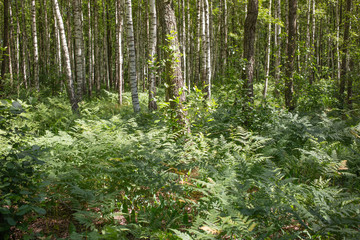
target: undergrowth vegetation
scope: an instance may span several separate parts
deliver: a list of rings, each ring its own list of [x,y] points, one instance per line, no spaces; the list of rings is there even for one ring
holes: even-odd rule
[[[133,114],[129,95],[124,95],[124,106],[117,105],[116,95],[106,91],[96,100],[81,102],[79,115],[72,115],[66,96],[1,102],[0,133],[1,140],[0,155],[0,190],[1,234],[2,238],[47,239],[275,239],[360,239],[359,225],[360,221],[360,126],[353,114],[344,111],[324,109],[315,113],[296,112],[290,113],[272,104],[254,106],[250,112],[243,112],[243,106],[223,100],[219,93],[218,102],[204,103],[202,90],[194,89],[186,104],[192,132],[184,135],[173,131],[173,120],[166,103],[161,104],[160,112]],[[147,96],[143,94],[141,98],[144,110]]]

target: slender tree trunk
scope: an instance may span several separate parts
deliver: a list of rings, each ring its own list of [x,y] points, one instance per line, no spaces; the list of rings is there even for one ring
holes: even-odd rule
[[[61,39],[59,27],[58,20],[55,13],[54,12],[55,20],[54,18],[55,32],[56,39],[57,55],[57,59],[58,73],[58,77],[61,78],[62,72],[62,60],[61,43]],[[60,87],[62,90],[62,86],[63,84],[61,80],[60,85],[61,85]],[[55,10],[53,11],[55,12]]]
[[[196,32],[197,36],[196,41],[197,39],[196,46],[196,50],[195,57],[196,55],[195,62],[195,72],[194,81],[196,86],[198,86],[200,78],[200,69],[201,65],[200,63],[201,45],[201,28],[202,10],[201,3],[202,5],[202,0],[198,0],[197,3],[197,30]]]
[[[352,4],[352,0],[346,0],[346,11],[344,27],[344,34],[343,47],[342,45],[343,50],[342,61],[341,65],[340,86],[340,91],[339,93],[341,106],[342,105],[344,104],[344,99],[345,99],[344,95],[346,84],[348,68],[349,67],[348,62],[348,50],[350,42],[349,40],[350,38],[350,17]]]
[[[150,20],[151,18],[150,25],[150,48],[149,52],[150,60],[150,66],[149,93],[149,110],[155,110],[157,109],[157,105],[155,97],[156,95],[156,78],[155,80],[156,72],[156,61],[156,54],[157,32],[157,26],[156,11],[156,7],[155,0],[150,0]]]
[[[227,67],[227,61],[228,53],[227,55],[228,49],[228,17],[227,4],[227,0],[222,0],[223,2],[223,41],[222,55],[221,53],[222,59],[222,71],[223,75]]]
[[[28,72],[27,53],[27,41],[26,24],[26,20],[25,11],[22,11],[22,63],[23,77],[25,89],[29,88],[28,87],[28,77],[27,72]],[[24,3],[25,2],[21,1],[21,8],[24,9]]]
[[[110,20],[109,9],[109,4],[106,4],[106,16],[107,22],[106,20],[107,32],[107,39],[106,37],[107,47],[106,49],[107,53],[107,60],[106,58],[108,70],[108,75],[109,89],[112,89],[113,87],[113,82],[112,59],[112,31],[111,27],[112,25]]]
[[[94,7],[94,12],[93,10],[94,19],[94,30],[93,39],[94,37],[93,43],[94,53],[95,55],[93,59],[93,63],[95,68],[94,71],[95,75],[96,93],[97,96],[99,96],[101,88],[100,65],[101,65],[100,58],[100,53],[99,38],[98,19],[98,4],[95,0]]]
[[[63,51],[64,51],[65,65],[67,81],[68,93],[72,109],[74,113],[78,112],[78,103],[75,94],[74,85],[71,68],[70,55],[68,47],[67,42],[64,25],[63,21],[59,7],[58,1],[57,0],[53,0],[56,15],[58,23]]]
[[[311,72],[309,65],[311,66],[310,54],[309,54],[311,51],[311,40],[310,33],[311,9],[311,4],[312,0],[308,0],[307,5],[308,3],[307,10],[307,16],[306,35],[306,45],[305,64],[305,75],[309,78],[309,82],[310,86],[312,83],[312,79],[310,76],[310,70]]]
[[[340,49],[339,45],[340,33],[340,15],[339,4],[339,0],[337,0],[336,5],[336,11],[335,9],[336,15],[336,47],[337,65],[337,80],[339,84],[340,82],[341,74],[341,70]]]
[[[134,33],[133,26],[132,7],[131,0],[124,0],[126,1],[127,13],[126,12],[127,18],[127,35],[129,54],[129,65],[130,81],[132,97],[133,108],[135,113],[140,112],[140,107],[138,95],[137,81],[136,62],[136,53],[135,48]]]
[[[86,74],[87,73],[86,68],[86,59],[87,61],[86,54],[86,49],[85,45],[86,43],[84,37],[84,16],[83,11],[81,11],[81,16],[82,30],[82,42],[81,46],[82,58],[82,65],[83,69],[82,71],[83,73],[82,96],[86,94],[87,92],[88,80]],[[82,1],[80,0],[80,6],[82,10],[82,2]]]
[[[192,56],[192,52],[193,46],[192,48],[193,43],[190,40],[193,35],[191,30],[192,28],[190,10],[190,0],[186,0],[186,17],[187,15],[186,22],[186,35],[187,55],[186,59],[187,63],[186,62],[187,70],[187,75],[186,79],[187,81],[186,85],[189,92],[191,91],[191,79],[193,75],[193,64],[191,64]]]
[[[352,96],[353,98],[353,79],[350,75],[350,77],[348,77],[347,86],[347,102],[349,109],[352,109],[352,105],[353,101]],[[350,59],[349,60],[349,72],[351,72],[354,68],[354,62],[352,58]]]
[[[8,59],[9,51],[9,9],[10,5],[9,0],[4,0],[4,17],[3,36],[3,43],[2,47],[6,47],[6,49],[2,55],[1,75],[0,78],[0,97],[2,97],[2,92],[4,89],[3,79],[4,79],[6,71],[7,66],[8,68],[9,57]]]
[[[46,68],[45,69],[45,73],[48,74],[48,68],[50,64],[49,62],[50,60],[50,40],[49,30],[48,17],[48,13],[47,0],[43,0],[43,5],[45,9],[44,10],[44,32],[45,40],[44,38],[45,46],[45,51],[46,51],[44,55],[45,59]]]
[[[103,40],[104,46],[104,50],[103,48],[104,55],[105,73],[105,77],[106,87],[108,91],[110,88],[110,67],[108,51],[108,28],[106,15],[106,11],[107,5],[105,7],[105,0],[102,1],[103,7],[103,13],[104,31],[104,42]]]
[[[82,99],[84,76],[86,74],[82,71],[84,70],[83,65],[83,33],[81,17],[82,7],[81,9],[81,4],[80,0],[73,0],[74,11],[75,37],[75,57],[76,71],[77,89],[77,93],[78,101],[81,101]]]
[[[266,99],[267,95],[268,87],[269,76],[270,70],[270,63],[271,45],[271,37],[272,37],[271,33],[272,29],[272,25],[271,20],[268,24],[268,35],[266,53],[265,72],[265,81],[263,94],[263,98]],[[271,19],[272,0],[269,0],[269,19]]]
[[[275,67],[274,65],[275,71],[275,89],[274,94],[277,98],[279,95],[279,90],[278,92],[280,78],[281,72],[280,65],[281,67],[281,57],[282,51],[281,44],[282,46],[281,39],[281,26],[280,24],[276,24],[275,27],[275,34],[274,43],[276,51],[275,60]],[[278,18],[280,21],[281,19],[281,0],[275,0],[277,4],[276,5],[276,12],[275,10],[276,18]]]
[[[95,82],[94,67],[94,46],[93,41],[92,26],[91,22],[92,18],[91,11],[91,4],[89,0],[88,3],[88,17],[89,21],[88,32],[88,42],[89,54],[88,59],[89,63],[89,72],[88,74],[89,76],[88,94],[91,98],[93,88],[94,80]]]
[[[182,57],[183,71],[183,75],[185,86],[187,82],[187,73],[188,69],[187,62],[187,46],[186,41],[187,37],[186,24],[186,18],[185,7],[186,9],[185,3],[186,5],[185,0],[181,0],[181,7],[182,23],[181,21],[182,30],[181,35],[182,33],[181,39],[181,43],[182,49],[181,47]]]
[[[212,75],[211,60],[211,52],[210,31],[210,17],[209,4],[208,0],[204,0],[204,13],[205,19],[204,17],[205,22],[204,27],[205,25],[205,40],[204,38],[205,43],[204,54],[206,59],[205,66],[205,96],[209,101],[211,98],[211,79]]]
[[[297,28],[297,0],[289,0],[288,25],[288,33],[287,56],[286,73],[285,84],[285,102],[286,106],[290,111],[294,110],[295,106],[293,100],[293,79],[294,67],[295,57],[297,46],[296,42]]]
[[[21,86],[20,79],[20,18],[18,10],[18,4],[16,0],[15,5],[16,9],[15,9],[17,17],[17,23],[16,41],[16,49],[15,47],[16,55],[16,67],[17,81],[18,79],[17,86],[17,92],[19,96],[20,86]]]
[[[117,52],[116,69],[116,75],[118,91],[119,100],[119,105],[122,105],[122,96],[123,88],[122,90],[123,84],[123,63],[122,42],[122,35],[123,21],[121,13],[122,4],[122,0],[117,0],[116,17],[117,22],[116,31],[116,43],[117,47],[116,48]]]
[[[255,50],[256,30],[256,26],[258,14],[258,0],[249,0],[247,10],[247,16],[245,21],[244,32],[244,54],[243,58],[247,60],[246,69],[244,72],[243,77],[245,80],[245,84],[246,94],[250,102],[252,102],[254,97],[253,86],[254,71],[255,61]]]
[[[36,0],[32,0],[32,33],[33,37],[34,53],[34,79],[35,87],[37,91],[40,91],[39,78],[39,57],[38,42],[37,35],[36,16]]]
[[[13,19],[11,3],[10,1],[9,8],[10,23],[9,36],[9,47],[8,45],[9,53],[8,57],[9,59],[9,65],[10,83],[10,88],[13,89],[13,78],[14,80],[13,71],[13,55],[14,51],[12,42],[13,43],[14,42],[13,37]]]
[[[312,0],[312,13],[311,11],[312,19],[312,31],[310,43],[311,45],[311,57],[310,62],[311,66],[309,78],[310,78],[310,84],[312,84],[314,82],[315,78],[315,72],[313,67],[312,67],[314,63],[313,64],[314,59],[313,59],[315,55],[316,51],[315,52],[316,47],[316,43],[315,39],[316,35],[316,19],[315,14],[316,0]],[[317,63],[317,67],[318,65],[320,63]],[[319,59],[319,57],[316,58]]]
[[[201,70],[200,74],[201,78],[201,82],[202,86],[204,89],[205,91],[206,79],[206,65],[207,61],[206,48],[206,22],[205,17],[206,19],[205,12],[205,0],[201,0]]]

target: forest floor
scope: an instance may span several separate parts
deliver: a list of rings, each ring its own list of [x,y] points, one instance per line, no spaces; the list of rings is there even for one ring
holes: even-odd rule
[[[129,94],[125,94],[123,107],[117,105],[116,94],[105,92],[96,100],[81,102],[79,115],[73,115],[65,96],[2,103],[2,110],[8,122],[2,124],[2,130],[11,141],[4,141],[1,155],[5,157],[1,187],[2,194],[0,209],[3,215],[3,225],[8,226],[10,239],[261,239],[337,239],[344,237],[351,239],[360,239],[360,176],[360,127],[357,112],[335,109],[313,112],[288,112],[271,104],[265,107],[259,104],[247,112],[225,99],[203,104],[201,91],[188,96],[187,106],[191,132],[175,131],[177,123],[167,103],[160,103],[160,111],[153,113],[144,110],[139,114],[133,114]],[[142,109],[146,109],[146,94],[141,94]]]

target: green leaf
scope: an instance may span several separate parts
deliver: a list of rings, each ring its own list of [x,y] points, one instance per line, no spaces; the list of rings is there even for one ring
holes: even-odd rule
[[[19,211],[15,214],[18,216],[22,216],[29,212],[30,210],[31,212],[32,207],[28,205],[23,205],[17,210]]]
[[[189,235],[186,233],[181,232],[175,229],[169,229],[172,231],[179,237],[183,240],[193,240],[193,238]]]
[[[15,226],[16,225],[16,221],[12,218],[10,217],[5,217],[6,220],[10,226]]]
[[[38,207],[33,207],[32,209],[37,213],[41,215],[45,215],[46,214],[46,210],[42,208]]]

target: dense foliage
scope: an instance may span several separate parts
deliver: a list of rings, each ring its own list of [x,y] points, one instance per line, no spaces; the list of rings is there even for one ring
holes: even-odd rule
[[[290,113],[273,105],[254,105],[251,112],[244,113],[241,99],[235,106],[228,101],[214,101],[204,105],[202,91],[195,89],[186,102],[192,132],[173,131],[175,122],[168,103],[162,103],[158,113],[132,114],[130,95],[124,95],[127,100],[121,108],[117,105],[116,95],[105,91],[99,99],[81,103],[79,115],[73,116],[65,96],[35,99],[30,97],[25,101],[2,101],[1,134],[2,139],[1,156],[1,231],[4,237],[18,238],[119,239],[341,239],[356,239],[360,238],[359,225],[359,206],[360,202],[359,185],[360,148],[359,143],[360,126],[356,120],[356,114],[334,109],[308,113],[302,112]],[[142,104],[146,102],[146,95],[141,95]]]

